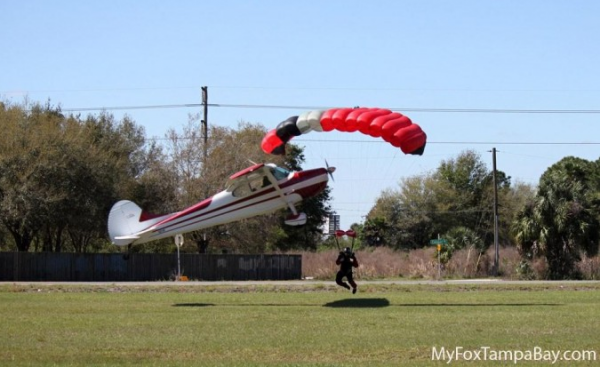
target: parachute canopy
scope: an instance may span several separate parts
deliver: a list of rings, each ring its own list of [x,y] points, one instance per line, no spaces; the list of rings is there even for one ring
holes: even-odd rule
[[[266,134],[262,141],[261,147],[265,153],[280,155],[285,153],[285,144],[294,137],[313,131],[325,132],[335,130],[346,132],[359,132],[374,137],[381,138],[392,145],[401,149],[405,154],[422,155],[426,144],[426,135],[419,125],[415,124],[406,116],[388,109],[376,108],[336,108],[327,110],[317,110],[305,112],[298,116],[293,116],[280,123],[277,127]]]

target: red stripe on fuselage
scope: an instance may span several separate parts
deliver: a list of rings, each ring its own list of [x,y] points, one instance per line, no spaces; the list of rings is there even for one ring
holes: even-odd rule
[[[204,209],[210,205],[212,201],[212,196],[174,215],[156,224],[156,226],[160,226],[161,225],[175,220],[182,217]]]
[[[317,177],[321,175],[327,174],[327,170],[323,168],[315,169],[303,171],[295,172],[292,178],[288,181],[280,185],[281,190],[282,189],[307,180]]]

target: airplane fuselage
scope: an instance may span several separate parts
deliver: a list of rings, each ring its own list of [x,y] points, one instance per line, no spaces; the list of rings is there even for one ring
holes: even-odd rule
[[[149,220],[149,226],[135,234],[137,238],[130,244],[140,244],[189,232],[237,221],[259,215],[270,213],[297,203],[306,198],[314,196],[321,192],[326,187],[328,180],[328,171],[323,168],[315,169],[291,173],[289,177],[279,180],[276,185],[267,185],[259,188],[241,187],[225,190],[180,212],[174,213]]]

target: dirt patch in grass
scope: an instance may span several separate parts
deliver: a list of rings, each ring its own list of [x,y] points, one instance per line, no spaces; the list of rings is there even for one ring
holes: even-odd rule
[[[239,284],[233,285],[216,283],[208,285],[204,284],[177,285],[173,283],[140,285],[130,285],[126,283],[114,284],[69,284],[17,283],[0,285],[0,292],[23,293],[184,293],[311,293],[320,292],[329,293],[333,292],[348,293],[345,289],[341,288],[334,283],[310,282],[303,284],[281,282],[277,284],[255,284],[250,282],[246,284]],[[467,284],[445,283],[436,284],[416,282],[412,284],[405,282],[384,281],[380,282],[374,281],[370,282],[359,282],[359,293],[432,291],[433,292],[452,292],[511,291],[536,292],[550,290],[581,291],[600,291],[600,282],[531,282],[491,283]]]

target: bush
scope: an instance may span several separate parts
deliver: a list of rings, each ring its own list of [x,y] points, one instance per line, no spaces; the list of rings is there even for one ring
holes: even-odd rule
[[[600,280],[600,257],[596,256],[591,258],[586,256],[584,256],[580,261],[576,263],[576,268],[580,273],[583,279],[590,280]]]
[[[379,247],[372,249],[360,250],[355,253],[360,266],[355,271],[355,277],[358,279],[375,279],[404,277],[415,278],[427,278],[429,279],[437,277],[437,261],[435,257],[435,249],[431,248],[413,250],[409,252],[405,251],[396,251],[386,247]],[[312,277],[316,279],[333,279],[339,269],[335,262],[338,254],[338,250],[328,250],[320,252],[302,252],[303,259],[302,266],[303,277]]]
[[[360,265],[355,271],[355,278],[361,279],[407,278],[414,279],[437,279],[438,275],[437,250],[433,247],[413,250],[409,251],[395,250],[385,247],[357,250],[356,255]],[[493,275],[494,257],[494,248],[490,247],[485,253],[481,254],[474,248],[467,248],[456,251],[447,264],[443,264],[442,277],[447,278],[466,278],[487,277]],[[523,259],[515,247],[501,247],[499,255],[499,276],[505,279],[521,279],[526,280],[545,279],[547,275],[547,265],[544,258]],[[337,250],[331,249],[319,252],[302,252],[303,259],[302,266],[303,277],[311,277],[317,279],[334,279],[339,268],[335,263],[338,254]],[[576,264],[577,272],[585,279],[593,280],[600,279],[600,257],[585,257]]]
[[[486,275],[488,266],[488,259],[486,254],[481,254],[472,246],[456,251],[450,259],[447,264],[443,275],[448,277],[459,278],[469,278],[480,277]]]

